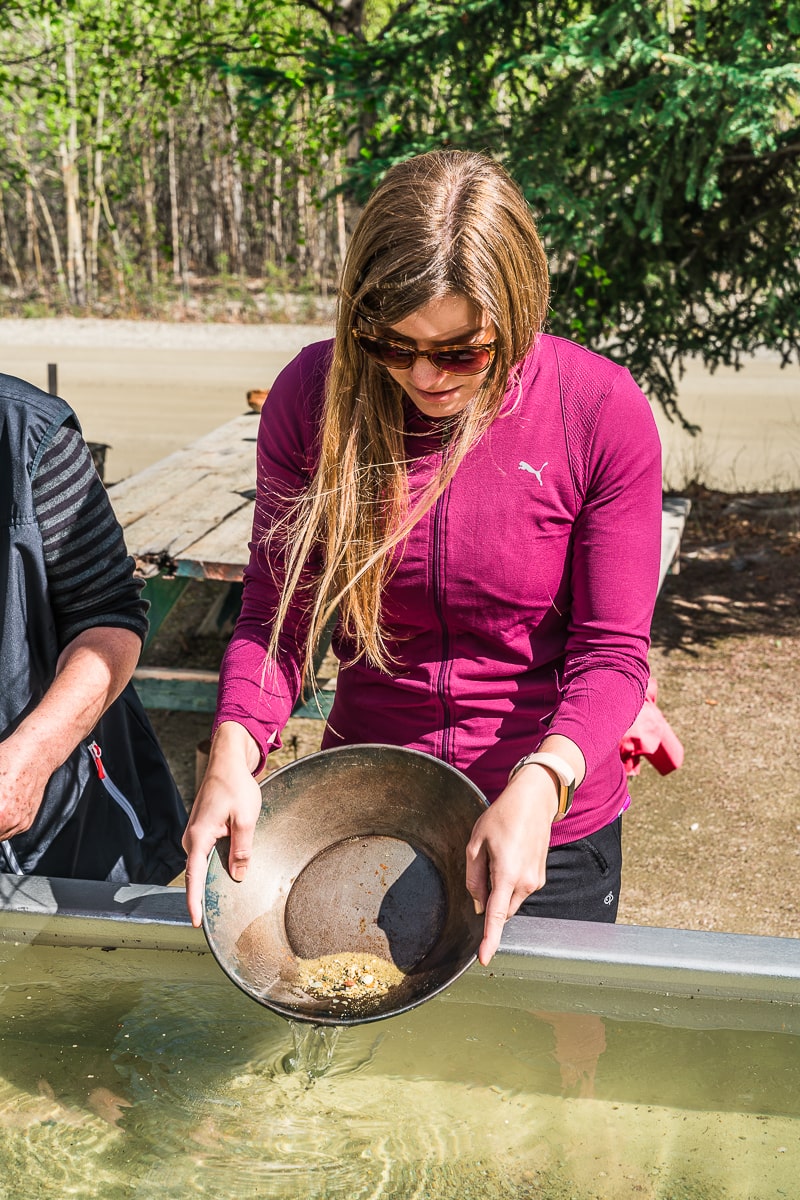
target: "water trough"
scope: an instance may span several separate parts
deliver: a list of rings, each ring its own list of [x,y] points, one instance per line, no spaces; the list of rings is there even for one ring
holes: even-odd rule
[[[321,1040],[251,1001],[227,980],[185,914],[184,890],[1,876],[0,881],[0,1176],[8,1200],[67,1194],[89,1197],[273,1197],[277,1200],[471,1200],[763,1200],[795,1195],[800,1127],[800,940],[514,918],[489,969],[475,965],[448,990],[413,1011],[374,1025],[322,1032]]]

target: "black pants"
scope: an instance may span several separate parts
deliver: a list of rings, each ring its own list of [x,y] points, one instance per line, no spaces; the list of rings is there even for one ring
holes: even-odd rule
[[[614,923],[617,915],[621,880],[621,832],[622,816],[588,837],[549,849],[548,853],[545,886],[525,900],[518,911],[520,915]]]

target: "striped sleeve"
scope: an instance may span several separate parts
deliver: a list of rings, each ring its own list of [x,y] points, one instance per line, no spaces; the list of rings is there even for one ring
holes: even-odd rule
[[[127,553],[123,533],[94,465],[88,446],[77,429],[65,424],[56,431],[40,460],[32,481],[34,506],[42,538],[47,577],[59,644],[61,649],[84,630],[99,626],[130,628],[144,640],[147,633],[147,603],[140,594],[144,583],[134,576],[134,561]]]

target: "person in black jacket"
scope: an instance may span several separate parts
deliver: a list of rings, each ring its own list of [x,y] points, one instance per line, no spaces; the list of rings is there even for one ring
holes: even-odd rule
[[[184,855],[180,844],[186,811],[160,746],[130,682],[148,628],[146,603],[120,528],[74,414],[64,402],[20,380],[0,375],[0,869],[5,871],[130,882],[168,883],[183,869]]]

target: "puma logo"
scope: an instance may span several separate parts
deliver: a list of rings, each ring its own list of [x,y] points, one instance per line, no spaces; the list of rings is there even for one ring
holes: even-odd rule
[[[548,465],[548,462],[543,463],[541,467],[538,470],[534,468],[525,461],[519,461],[519,469],[527,471],[533,474],[537,479],[540,486],[543,486],[542,473]]]

